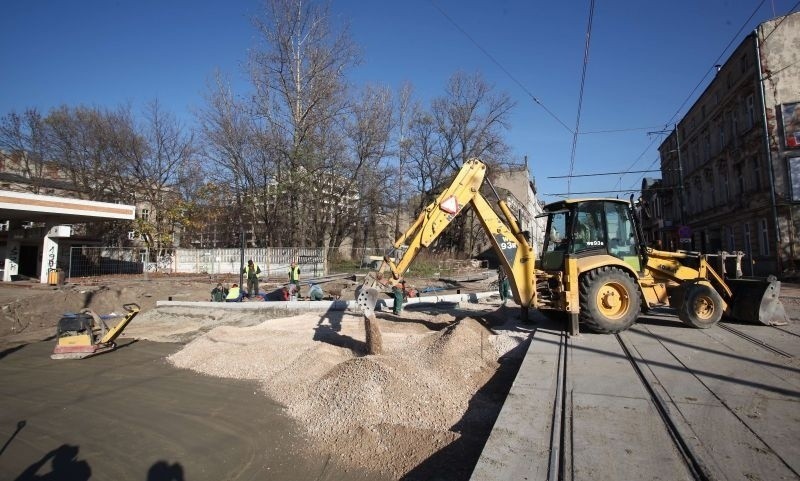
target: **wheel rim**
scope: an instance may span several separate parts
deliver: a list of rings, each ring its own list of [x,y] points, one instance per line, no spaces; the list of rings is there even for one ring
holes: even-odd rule
[[[600,313],[602,313],[606,318],[613,319],[618,319],[624,316],[629,309],[630,299],[627,290],[624,285],[614,282],[604,284],[598,291],[596,298],[596,304]]]
[[[710,297],[703,295],[697,297],[693,305],[695,314],[698,319],[703,320],[708,320],[713,317],[715,312],[715,308],[713,300]]]

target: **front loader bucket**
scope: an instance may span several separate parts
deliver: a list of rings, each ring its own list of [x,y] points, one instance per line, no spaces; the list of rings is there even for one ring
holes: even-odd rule
[[[789,320],[779,296],[781,283],[773,275],[765,279],[752,278],[734,279],[726,280],[733,293],[728,314],[733,319],[766,325],[785,325]]]

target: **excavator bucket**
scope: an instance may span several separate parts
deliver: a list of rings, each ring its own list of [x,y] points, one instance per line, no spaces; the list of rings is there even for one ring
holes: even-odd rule
[[[755,278],[732,279],[726,280],[733,293],[728,315],[734,319],[747,322],[758,323],[765,325],[785,325],[789,320],[782,303],[779,298],[781,284],[775,276],[770,276],[765,279]]]
[[[379,296],[379,292],[377,289],[364,286],[359,293],[357,300],[357,304],[361,310],[364,316],[364,324],[365,328],[367,353],[371,355],[382,354],[382,337],[377,318],[375,316],[375,309]]]

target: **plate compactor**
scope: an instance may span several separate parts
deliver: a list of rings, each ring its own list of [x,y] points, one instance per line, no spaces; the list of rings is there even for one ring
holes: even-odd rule
[[[103,319],[90,309],[83,309],[79,313],[65,315],[59,321],[57,327],[57,343],[51,358],[56,359],[80,359],[110,351],[116,348],[115,340],[140,310],[139,305],[130,303],[123,306],[126,312],[123,318],[114,326],[109,328]]]

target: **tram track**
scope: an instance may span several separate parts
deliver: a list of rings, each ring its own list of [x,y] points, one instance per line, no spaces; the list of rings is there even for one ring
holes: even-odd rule
[[[778,330],[786,334],[797,337],[800,337],[800,333],[797,333],[784,328],[779,326],[772,326],[773,328]]]
[[[566,442],[569,438],[569,427],[568,419],[569,409],[566,401],[568,397],[568,375],[567,370],[569,342],[565,332],[560,335],[560,342],[558,352],[558,365],[556,371],[556,386],[553,407],[551,426],[550,444],[547,481],[562,481],[570,478],[566,463]]]
[[[683,460],[691,476],[697,481],[708,481],[714,479],[698,454],[694,450],[673,419],[669,406],[645,374],[643,366],[633,353],[636,349],[618,333],[614,335],[627,359],[647,393],[666,430]]]
[[[725,323],[718,323],[717,325],[722,329],[755,345],[772,353],[791,359],[795,357],[793,355],[776,347],[771,345],[767,342],[750,335]]]

